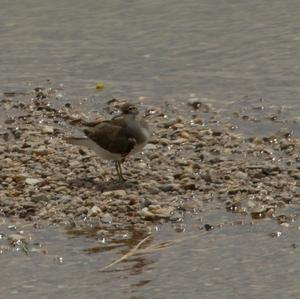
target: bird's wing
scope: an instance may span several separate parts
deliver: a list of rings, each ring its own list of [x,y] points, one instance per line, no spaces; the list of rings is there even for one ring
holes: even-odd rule
[[[134,137],[128,134],[126,126],[119,121],[103,121],[92,128],[88,128],[84,130],[85,134],[92,140],[104,149],[109,151],[113,153],[118,153],[123,155],[127,155],[134,147],[136,145],[136,141]]]

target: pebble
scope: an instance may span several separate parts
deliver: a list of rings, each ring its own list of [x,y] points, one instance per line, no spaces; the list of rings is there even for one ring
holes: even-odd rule
[[[99,207],[95,205],[95,206],[92,207],[88,212],[87,216],[90,217],[96,216],[101,214],[102,212],[101,208],[99,208]],[[104,219],[100,219],[104,222],[106,222],[102,220]]]
[[[9,234],[7,238],[10,243],[13,244],[17,244],[19,242],[24,242],[25,240],[25,236],[24,236],[20,234]]]
[[[48,195],[41,193],[37,194],[35,194],[31,196],[31,201],[36,203],[41,202],[47,202],[49,199]]]
[[[143,150],[145,151],[152,150],[156,150],[157,149],[157,145],[150,143],[148,143],[144,148]]]
[[[42,182],[43,181],[42,179],[34,178],[26,178],[25,181],[26,184],[31,185],[36,185]]]
[[[198,98],[193,94],[188,101],[189,106],[196,105],[200,111],[194,111],[190,118],[183,118],[174,108],[156,109],[149,122],[155,129],[151,141],[144,149],[144,153],[126,159],[123,170],[128,182],[116,182],[114,165],[102,161],[87,149],[79,151],[78,147],[70,145],[64,142],[65,133],[56,129],[55,119],[64,119],[68,122],[88,124],[92,123],[84,113],[70,115],[66,112],[70,107],[62,107],[56,110],[50,103],[51,94],[45,89],[39,89],[36,101],[19,105],[21,112],[26,114],[26,119],[14,118],[14,122],[6,125],[12,129],[1,128],[1,137],[8,133],[9,137],[0,147],[0,209],[4,216],[24,217],[30,220],[33,216],[36,220],[45,219],[59,223],[67,221],[94,221],[108,230],[117,226],[123,227],[132,226],[141,228],[152,224],[152,221],[169,221],[180,222],[186,212],[196,213],[205,209],[219,209],[251,216],[258,220],[266,218],[276,221],[283,227],[288,227],[292,221],[289,217],[277,217],[279,209],[288,209],[299,202],[300,194],[300,142],[292,136],[288,129],[269,136],[248,138],[230,131],[232,126],[226,122],[223,126],[218,114],[214,113],[207,104],[208,100]],[[104,117],[90,113],[93,119]],[[44,125],[39,124],[39,120],[43,120]],[[236,115],[240,118],[245,114]],[[208,113],[203,117],[203,111]],[[41,96],[43,101],[39,102]]]
[[[168,121],[164,123],[164,127],[167,128],[168,128],[172,126],[176,125],[182,122],[184,120],[180,117],[176,118],[172,118],[168,120]]]
[[[237,179],[246,180],[248,177],[247,173],[240,171],[236,171],[238,172],[234,172],[236,173],[234,174]]]
[[[158,205],[151,205],[148,207],[146,207],[141,210],[141,216],[147,219],[164,218],[170,218],[172,214],[175,210],[175,208],[170,206],[171,207],[162,207]]]
[[[160,190],[164,192],[169,192],[176,191],[180,190],[180,184],[172,183],[170,184],[164,184],[160,186],[159,187]]]
[[[45,125],[45,126],[42,127],[42,133],[47,134],[53,134],[54,132],[54,127]]]
[[[102,217],[101,215],[101,220],[102,222],[107,224],[111,224],[113,220],[112,216],[108,213],[105,213]]]
[[[127,194],[125,190],[115,190],[113,191],[107,191],[102,193],[103,196],[106,197],[117,197],[117,198],[121,197],[121,198],[126,196],[126,194]]]
[[[202,103],[200,99],[196,97],[192,97],[194,98],[189,98],[188,101],[188,105],[192,106],[195,109],[199,109],[201,107]]]

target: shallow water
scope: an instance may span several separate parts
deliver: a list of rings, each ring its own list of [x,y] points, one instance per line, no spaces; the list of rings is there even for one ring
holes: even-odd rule
[[[66,1],[8,1],[2,0],[0,14],[0,92],[29,92],[35,86],[60,86],[63,100],[80,105],[82,110],[100,109],[112,97],[131,98],[136,101],[142,96],[146,105],[161,105],[165,102],[188,114],[187,99],[195,97],[204,98],[221,112],[224,120],[235,123],[247,134],[264,135],[286,126],[294,129],[295,135],[299,137],[299,125],[296,121],[300,111],[299,64],[300,59],[299,1],[293,0],[253,1],[249,2],[232,0],[222,1],[123,1],[115,0],[107,2],[92,0],[82,2]],[[93,237],[68,235],[63,228],[47,228],[33,231],[34,238],[47,246],[49,253],[45,255],[32,252],[28,256],[23,252],[10,251],[0,256],[0,266],[3,272],[0,284],[1,295],[5,298],[44,298],[216,298],[295,298],[300,295],[298,284],[299,270],[299,220],[286,229],[264,219],[250,226],[250,219],[244,219],[245,225],[228,225],[204,234],[199,229],[197,219],[187,219],[186,232],[176,233],[170,225],[159,226],[152,242],[199,235],[157,253],[139,256],[116,266],[109,272],[97,272],[99,268],[118,258],[139,241],[142,236],[134,236],[130,242],[120,233],[110,250],[102,249],[102,242]],[[219,223],[226,220],[232,221],[241,218],[222,210],[215,214],[203,215],[203,223]],[[252,121],[231,115],[235,111],[249,115]],[[94,87],[98,81],[103,81],[106,87],[99,93]],[[279,122],[264,118],[279,111]],[[269,233],[283,231],[279,238],[271,238]],[[32,230],[28,227],[23,229],[28,233]],[[59,257],[63,257],[63,263],[59,263]],[[7,230],[7,224],[0,229]]]
[[[201,298],[295,298],[300,295],[298,280],[300,270],[298,258],[300,241],[299,232],[299,221],[294,222],[288,229],[267,220],[262,220],[253,223],[249,218],[232,214],[213,213],[186,219],[186,231],[178,233],[169,225],[159,225],[146,246],[168,240],[179,241],[155,253],[136,255],[102,272],[98,270],[120,257],[146,236],[130,231],[119,235],[119,238],[105,242],[101,238],[97,238],[87,229],[80,235],[65,234],[65,230],[61,228],[32,229],[28,226],[17,225],[17,230],[24,229],[24,235],[32,233],[32,240],[29,246],[29,255],[14,248],[0,256],[0,265],[5,274],[1,279],[0,287],[2,298],[24,298],[24,296],[34,298]],[[48,254],[42,254],[32,250],[38,242],[48,249]],[[209,231],[199,229],[208,223],[216,228]],[[8,232],[7,225],[1,225],[1,232]],[[270,237],[274,232],[281,232],[280,237]],[[221,229],[216,225],[224,223]]]
[[[126,2],[115,0],[105,3],[93,0],[82,3],[71,1],[42,1],[30,0],[25,2],[21,1],[2,1],[0,16],[1,63],[0,84],[2,91],[27,89],[28,85],[44,84],[48,79],[56,83],[64,84],[67,96],[74,100],[83,97],[95,97],[98,103],[112,96],[121,96],[136,99],[140,96],[146,97],[152,103],[158,103],[165,98],[175,98],[178,103],[185,100],[192,94],[199,97],[210,98],[219,105],[226,107],[232,102],[237,102],[249,95],[248,103],[260,98],[266,98],[271,105],[283,105],[299,112],[299,60],[300,35],[298,23],[298,9],[300,5],[297,0],[281,1],[254,1],[248,2],[232,0],[214,2],[206,0],[198,1],[134,1]],[[103,80],[106,87],[102,94],[95,93],[95,83]]]

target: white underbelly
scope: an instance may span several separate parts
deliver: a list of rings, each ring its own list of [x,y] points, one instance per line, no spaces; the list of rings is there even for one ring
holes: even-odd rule
[[[130,151],[129,155],[135,154],[141,151],[142,151],[142,150],[145,146],[147,143],[148,142],[144,142],[144,143],[137,145]]]
[[[92,140],[88,138],[85,139],[75,140],[71,143],[87,147],[93,151],[103,159],[106,160],[122,161],[124,157],[120,154],[116,153],[112,153],[104,149]],[[131,155],[140,152],[144,147],[147,143],[148,142],[144,142],[144,143],[137,145],[132,149],[128,155]]]

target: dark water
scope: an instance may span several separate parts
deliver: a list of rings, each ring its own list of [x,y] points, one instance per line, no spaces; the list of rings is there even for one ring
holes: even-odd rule
[[[6,298],[177,298],[295,298],[300,296],[299,279],[300,270],[299,263],[299,248],[300,244],[299,221],[292,224],[288,229],[281,226],[274,226],[270,220],[261,220],[252,224],[250,219],[230,214],[221,216],[221,212],[203,216],[202,221],[186,219],[186,232],[176,233],[170,225],[159,226],[146,246],[166,240],[181,241],[155,253],[134,256],[114,266],[105,272],[99,272],[99,269],[115,260],[133,248],[144,236],[128,231],[119,234],[119,239],[107,241],[94,237],[86,229],[85,236],[65,234],[63,228],[50,228],[35,230],[28,226],[17,225],[17,229],[23,229],[25,235],[31,232],[33,237],[31,244],[40,243],[47,247],[48,254],[44,255],[30,250],[28,256],[23,252],[12,249],[0,257],[0,265],[3,273],[0,285],[1,297]],[[216,224],[225,223],[222,228],[216,228],[208,232],[198,229],[205,223]],[[280,237],[270,237],[274,232],[281,232]],[[1,232],[7,232],[7,228],[2,225]],[[33,244],[28,248],[35,248]]]
[[[63,98],[77,104],[82,102],[82,109],[96,109],[112,97],[124,97],[136,100],[143,96],[147,104],[160,104],[164,99],[179,107],[186,107],[186,100],[191,97],[204,98],[224,113],[224,117],[234,122],[231,113],[237,110],[256,116],[258,105],[268,114],[281,109],[285,119],[292,122],[246,122],[235,120],[246,132],[260,134],[288,126],[299,132],[297,118],[300,112],[300,25],[299,21],[300,1],[294,0],[239,1],[235,0],[143,1],[95,1],[74,1],[0,0],[0,91],[29,92],[33,87],[46,85],[61,86]],[[280,227],[269,221],[261,221],[254,225],[227,226],[210,234],[189,240],[155,254],[139,256],[129,262],[122,263],[111,272],[97,272],[99,268],[119,257],[131,247],[126,243],[112,250],[89,254],[84,250],[100,244],[94,239],[81,236],[73,237],[67,236],[62,228],[33,231],[39,242],[48,244],[49,255],[33,254],[27,256],[23,253],[10,251],[0,256],[1,279],[0,286],[0,297],[10,298],[198,298],[299,298],[299,222],[287,229]],[[199,231],[193,228],[193,220],[186,233],[177,233],[168,225],[160,227],[152,242],[179,238],[188,234],[196,235]],[[221,210],[216,216],[205,215],[207,222],[218,223],[222,217],[234,217]],[[96,92],[95,87],[97,81],[103,81],[106,88],[101,92]],[[279,238],[270,238],[269,233],[279,230],[284,232]],[[62,256],[64,261],[61,265],[55,256]],[[131,244],[136,244],[139,240],[133,239]]]

